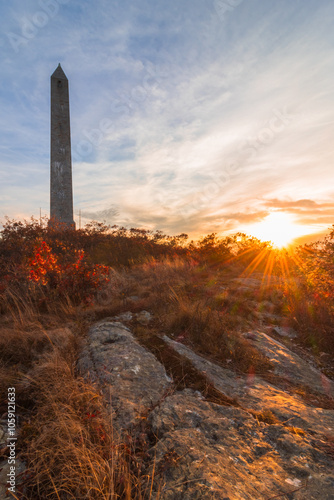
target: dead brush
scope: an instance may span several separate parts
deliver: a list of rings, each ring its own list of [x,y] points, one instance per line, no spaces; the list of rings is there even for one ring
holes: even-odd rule
[[[202,268],[196,263],[178,260],[174,262],[166,259],[162,262],[150,262],[129,271],[135,282],[140,283],[142,293],[147,293],[146,304],[148,309],[152,312],[155,319],[155,328],[159,328],[160,333],[164,333],[189,345],[196,351],[210,357],[219,362],[223,362],[228,359],[232,361],[233,367],[246,374],[252,368],[258,373],[262,373],[271,368],[270,362],[239,333],[249,326],[246,319],[225,309],[231,309],[235,303],[234,297],[229,297],[227,303],[223,305],[217,298],[221,292],[221,282],[226,282],[225,269],[222,270],[223,279],[216,269],[212,270],[207,266]],[[240,303],[242,308],[241,315],[247,306]]]
[[[230,315],[210,308],[208,300],[202,300],[190,301],[187,297],[178,295],[172,288],[170,299],[174,307],[164,317],[164,326],[168,334],[175,338],[180,340],[185,343],[190,345],[196,351],[219,362],[223,362],[229,359],[233,367],[241,372],[246,373],[251,369],[259,373],[265,372],[271,368],[271,364],[264,355],[257,350],[237,331],[234,318]]]
[[[28,290],[21,291],[18,287],[12,286],[7,289],[1,297],[1,304],[3,312],[1,319],[1,324],[9,324],[16,329],[20,331],[25,331],[33,329],[40,329],[42,324],[47,325],[53,324],[55,325],[64,324],[67,320],[72,319],[77,317],[80,309],[75,305],[68,294],[63,294],[63,298],[56,300],[51,300],[46,291],[40,286],[35,286]]]
[[[86,498],[99,500],[124,499],[144,499],[142,479],[134,474],[130,466],[129,451],[115,431],[110,417],[104,409],[102,396],[94,386],[75,376],[73,363],[65,358],[56,348],[51,355],[47,355],[43,363],[36,367],[29,378],[29,389],[31,396],[36,402],[37,412],[21,429],[20,441],[24,447],[22,457],[28,464],[27,478],[25,482],[22,499],[80,499]]]
[[[249,410],[247,411],[252,414],[254,418],[260,422],[263,422],[270,425],[276,425],[281,423],[279,419],[273,414],[271,410],[267,410],[265,409],[261,411]]]
[[[75,333],[64,325],[59,328],[72,314],[71,304],[57,304],[62,318],[48,314],[44,320],[59,327],[51,330],[45,330],[39,319],[43,322],[41,316],[29,315],[27,320],[23,311],[16,328],[3,327],[0,331],[0,368],[2,401],[6,401],[6,391],[9,386],[16,386],[17,405],[20,410],[19,440],[20,446],[18,458],[22,459],[28,467],[18,491],[20,500],[57,499],[143,499],[150,485],[148,477],[144,477],[140,468],[133,466],[138,463],[137,451],[115,433],[110,416],[105,411],[101,394],[95,387],[77,376],[75,369],[78,350],[85,325],[80,310],[72,323]],[[7,321],[1,321],[7,325],[12,316],[9,312]]]
[[[19,288],[13,287],[8,287],[8,288],[1,298],[1,309],[7,313],[11,317],[15,327],[22,327],[28,321],[34,321],[38,315],[38,310],[36,306],[36,302],[33,296],[27,293],[22,293]]]
[[[10,367],[14,366],[18,369],[25,369],[30,368],[35,361],[37,356],[50,346],[49,340],[48,339],[40,325],[33,323],[35,324],[30,324],[30,329],[25,330],[16,328],[6,328],[4,327],[0,329],[0,359],[5,366]]]
[[[180,258],[176,258],[172,260],[169,258],[165,258],[164,260],[151,262],[147,263],[136,269],[137,277],[146,283],[146,286],[149,286],[151,291],[159,296],[170,291],[171,287],[184,288],[190,280],[193,264]]]

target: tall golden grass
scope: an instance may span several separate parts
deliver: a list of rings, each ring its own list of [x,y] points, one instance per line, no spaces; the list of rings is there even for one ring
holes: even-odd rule
[[[56,329],[45,331],[39,321],[32,322],[31,311],[23,326],[20,318],[20,328],[0,328],[0,347],[1,355],[0,370],[1,380],[0,389],[3,402],[6,398],[7,386],[16,386],[17,410],[19,417],[19,433],[18,442],[19,458],[25,462],[27,469],[18,487],[18,498],[23,500],[48,499],[138,499],[149,498],[150,478],[143,476],[140,461],[136,458],[135,435],[129,440],[115,431],[110,413],[105,410],[101,393],[95,385],[84,380],[76,373],[76,362],[84,328],[70,329],[63,326]],[[71,309],[68,317],[73,318]]]

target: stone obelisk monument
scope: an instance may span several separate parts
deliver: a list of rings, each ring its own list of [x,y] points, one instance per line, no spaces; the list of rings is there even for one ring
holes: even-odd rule
[[[68,80],[59,63],[57,68],[51,76],[51,132],[50,187],[50,226],[75,229],[75,225],[73,217],[72,171],[70,125],[69,98]]]

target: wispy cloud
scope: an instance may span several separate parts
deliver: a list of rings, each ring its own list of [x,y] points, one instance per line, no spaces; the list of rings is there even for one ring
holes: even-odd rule
[[[327,224],[334,208],[330,203],[334,178],[332,139],[334,130],[332,48],[332,20],[334,5],[307,0],[302,4],[287,2],[265,4],[259,0],[239,2],[223,16],[219,15],[214,1],[156,2],[149,0],[136,4],[127,0],[117,4],[102,0],[95,2],[73,0],[58,2],[58,10],[16,54],[10,45],[7,32],[21,33],[22,27],[42,6],[33,0],[22,3],[15,0],[9,5],[2,5],[2,30],[0,42],[3,49],[0,130],[2,139],[0,168],[3,194],[0,203],[0,215],[37,214],[40,206],[48,205],[49,103],[49,76],[60,61],[70,81],[73,168],[75,210],[102,218],[112,203],[118,210],[115,222],[161,229],[170,232],[198,233],[238,229],[265,217],[270,210],[283,210],[295,215],[302,224]]]
[[[91,212],[83,210],[83,211],[80,210],[76,215],[90,221],[102,221],[108,224],[110,224],[114,223],[115,219],[115,218],[118,214],[117,208],[112,206],[108,208],[107,209],[95,212]]]

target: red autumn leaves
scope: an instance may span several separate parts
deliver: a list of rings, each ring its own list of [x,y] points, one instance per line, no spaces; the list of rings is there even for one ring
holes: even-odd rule
[[[48,289],[57,295],[63,296],[67,295],[77,300],[90,300],[96,291],[109,281],[109,268],[106,266],[92,264],[87,260],[83,250],[76,250],[63,248],[63,252],[57,255],[43,239],[35,246],[33,254],[28,260],[27,265],[27,276],[28,280],[36,285],[40,285]]]

